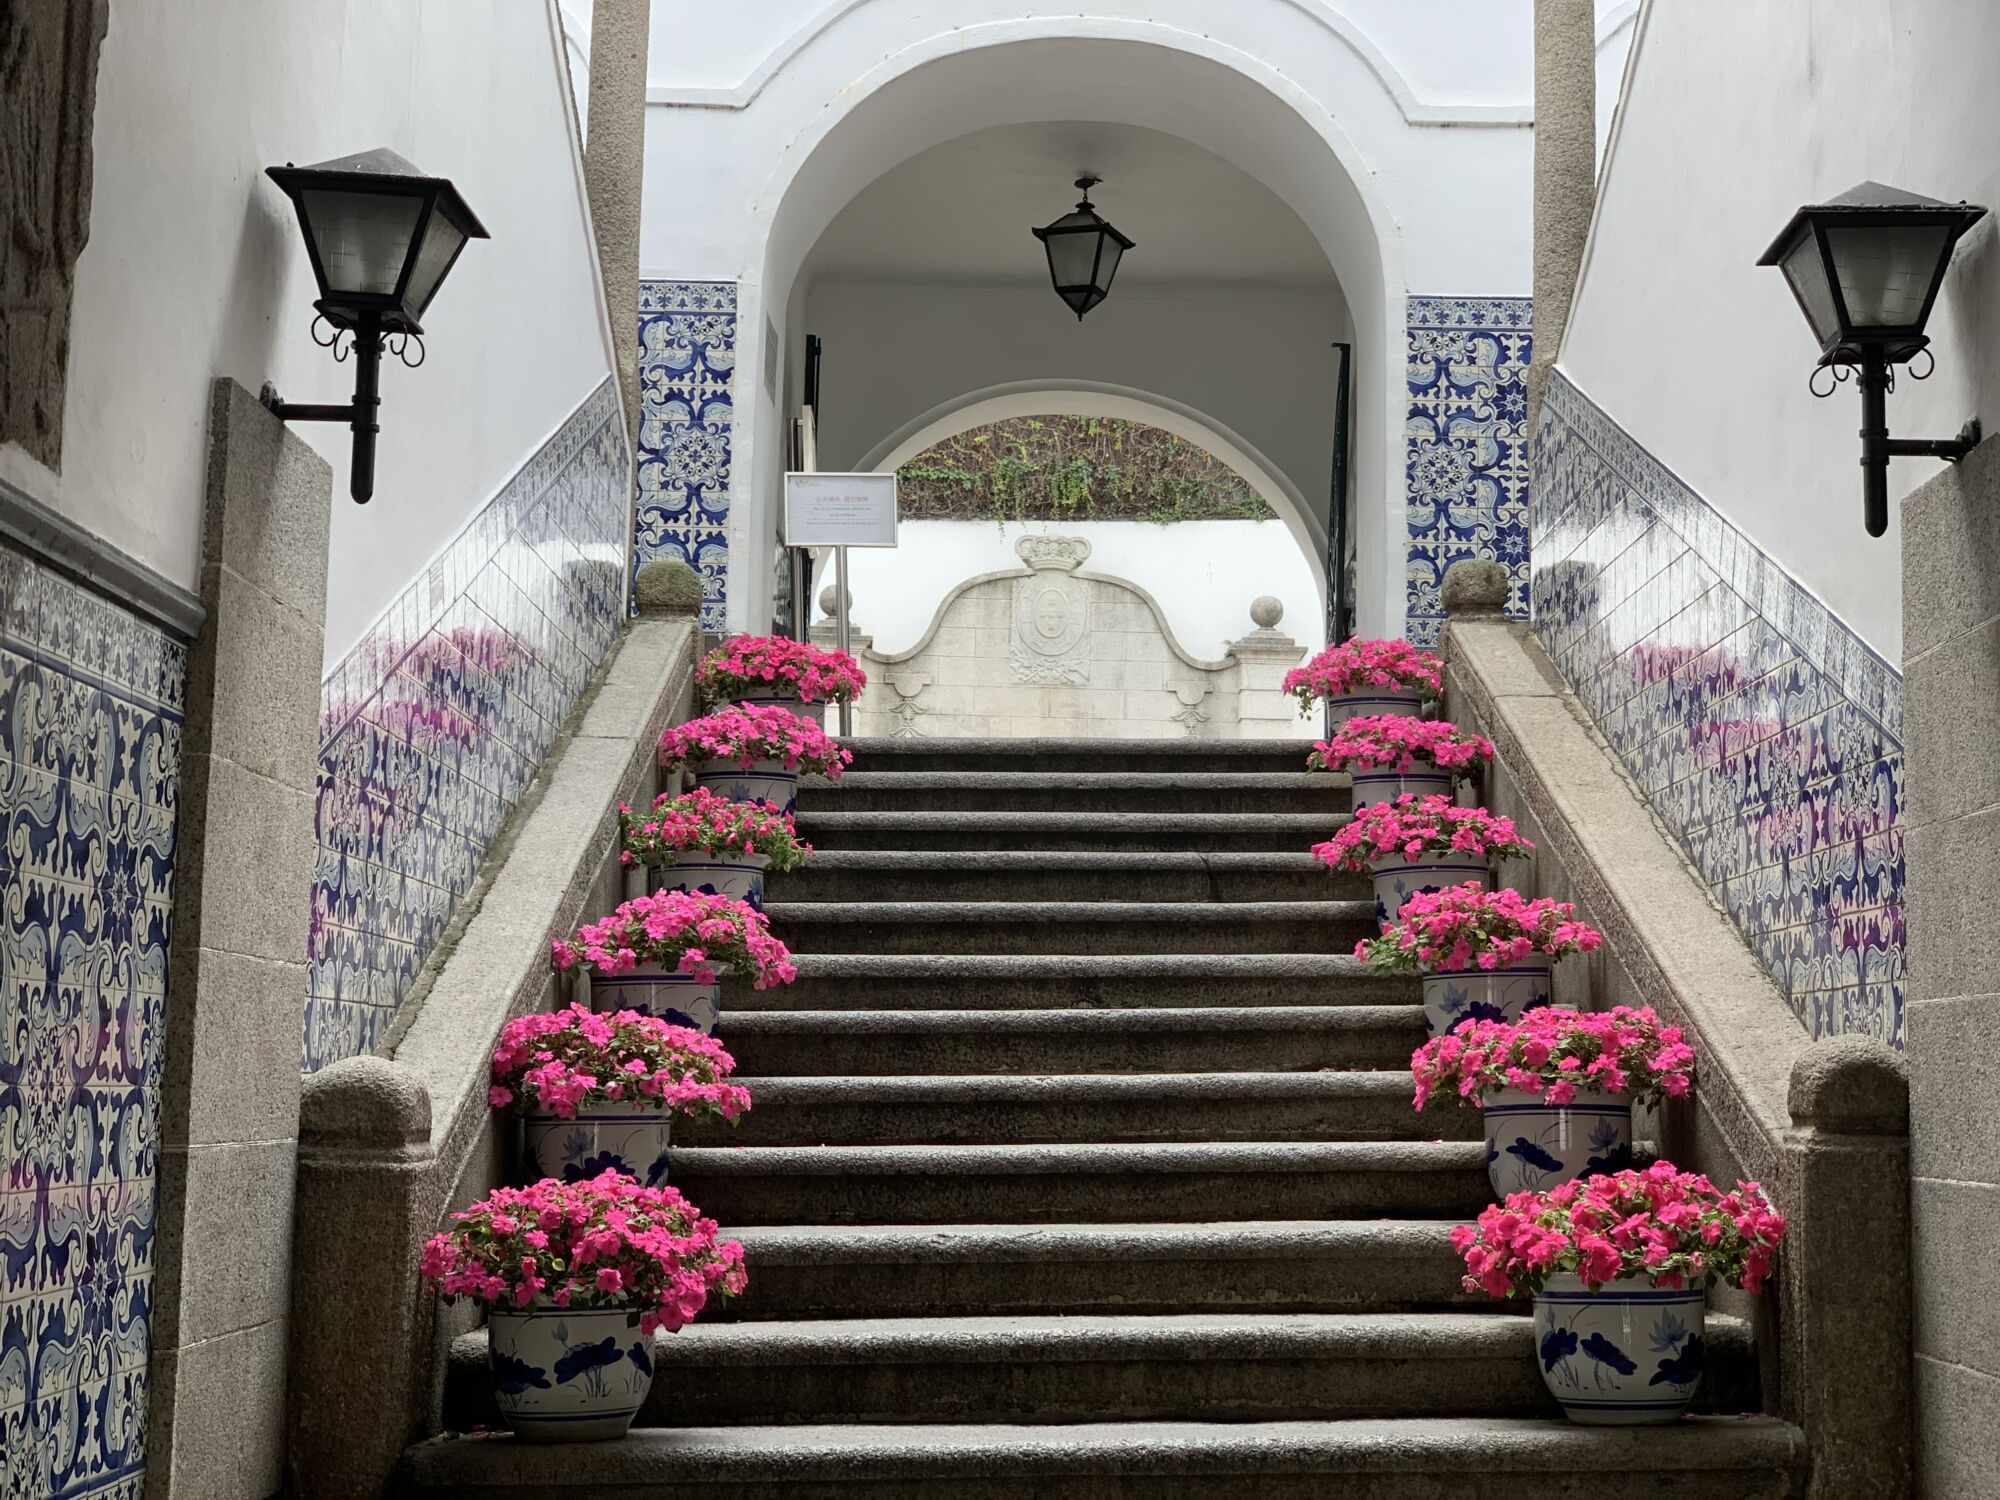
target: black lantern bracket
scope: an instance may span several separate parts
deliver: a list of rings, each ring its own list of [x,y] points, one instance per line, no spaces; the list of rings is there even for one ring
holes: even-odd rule
[[[1865,528],[1870,536],[1884,536],[1888,522],[1887,465],[1896,456],[1961,462],[1981,440],[1982,426],[1975,416],[1951,439],[1891,438],[1885,401],[1895,385],[1895,366],[1926,356],[1925,380],[1936,366],[1925,330],[1958,240],[1986,215],[1986,208],[1962,202],[1950,203],[1869,182],[1820,205],[1801,206],[1757,263],[1782,270],[1823,351],[1808,386],[1816,397],[1829,397],[1854,374],[1862,398],[1861,453]],[[1822,390],[1820,372],[1829,376]]]
[[[342,405],[288,402],[267,382],[259,398],[272,413],[287,422],[345,422],[353,434],[350,492],[357,504],[372,499],[380,405],[380,364],[386,351],[413,369],[424,362],[422,316],[469,240],[489,236],[449,179],[429,177],[391,150],[380,149],[308,167],[269,168],[266,173],[293,202],[319,289],[312,335],[316,345],[332,349],[336,363],[355,360],[355,381],[352,401]]]

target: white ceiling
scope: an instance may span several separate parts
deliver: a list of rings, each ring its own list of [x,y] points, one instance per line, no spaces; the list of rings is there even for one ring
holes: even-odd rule
[[[851,278],[1046,281],[1045,254],[1029,231],[1068,212],[1079,197],[1071,183],[1085,173],[1105,179],[1091,198],[1101,214],[1136,243],[1118,271],[1118,285],[1200,282],[1328,286],[1335,281],[1323,251],[1298,217],[1261,183],[1214,155],[1172,135],[1122,124],[1058,121],[977,131],[923,151],[872,182],[834,219],[807,262],[807,274]]]

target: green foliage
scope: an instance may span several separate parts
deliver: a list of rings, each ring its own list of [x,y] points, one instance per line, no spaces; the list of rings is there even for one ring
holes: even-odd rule
[[[900,468],[901,512],[904,519],[1070,520],[1143,520],[1161,524],[1190,520],[1271,518],[1272,511],[1238,474],[1196,445],[1162,429],[1120,419],[1056,416],[1017,418],[973,429],[931,447]]]

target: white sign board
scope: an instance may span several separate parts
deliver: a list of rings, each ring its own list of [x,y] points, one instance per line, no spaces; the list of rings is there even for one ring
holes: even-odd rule
[[[897,477],[894,473],[790,473],[785,476],[784,538],[787,545],[797,547],[893,547],[897,545],[898,506]]]

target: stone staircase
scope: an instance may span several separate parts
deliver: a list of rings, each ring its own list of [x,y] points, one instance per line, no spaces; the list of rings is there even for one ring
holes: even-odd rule
[[[535,1448],[501,1437],[439,1440],[411,1451],[401,1493],[429,1497],[727,1497],[731,1500],[1144,1500],[1172,1496],[1536,1497],[1783,1497],[1800,1493],[1801,1436],[1769,1417],[1708,1416],[1665,1429],[1588,1429],[1565,1424],[1537,1378],[1528,1319],[1463,1296],[1447,1230],[1488,1201],[1476,1119],[1411,1113],[1406,1058],[1423,1033],[1415,981],[1375,979],[1346,956],[1373,911],[1362,886],[1325,875],[1304,851],[1345,816],[1345,783],[1300,773],[1304,743],[891,741],[859,742],[856,773],[803,793],[799,824],[820,850],[806,873],[772,885],[772,923],[800,957],[796,986],[726,996],[722,1032],[757,1103],[739,1129],[706,1128],[677,1143],[672,1180],[747,1246],[751,1288],[730,1310],[656,1342],[659,1370],[638,1428],[621,1444]],[[1704,1412],[1757,1411],[1757,1362],[1746,1325],[1712,1314]],[[454,1346],[446,1398],[448,1427],[496,1426],[480,1335]]]

